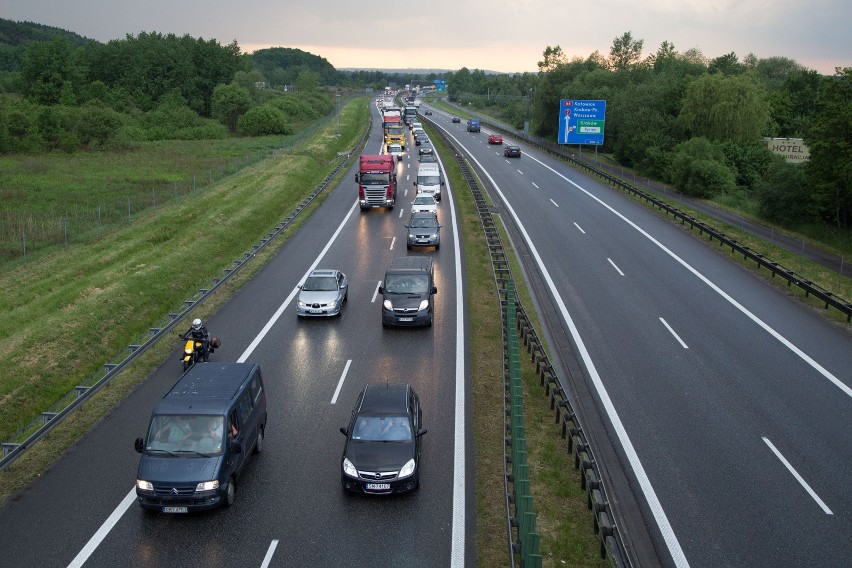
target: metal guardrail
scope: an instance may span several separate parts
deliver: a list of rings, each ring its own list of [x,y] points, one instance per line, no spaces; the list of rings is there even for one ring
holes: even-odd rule
[[[504,339],[512,332],[521,336],[546,395],[550,397],[550,408],[555,411],[557,423],[561,423],[561,437],[568,440],[568,451],[574,455],[574,467],[582,471],[581,488],[587,491],[587,504],[594,517],[593,530],[599,536],[601,557],[610,559],[611,564],[619,568],[627,568],[631,566],[624,542],[612,510],[592,448],[567,393],[519,299],[512,291],[517,317],[516,332],[505,326],[508,318],[504,317]],[[502,307],[505,312],[509,294],[508,287],[511,280],[511,273],[506,252],[489,206],[479,182],[462,153],[442,130],[436,129],[443,142],[449,147],[472,195],[480,218],[489,251],[496,284]],[[515,553],[523,549],[523,543],[516,540],[512,529],[518,525],[517,510],[512,514],[514,496],[518,489],[510,492],[509,485],[515,478],[505,464],[504,470],[510,565],[515,567]],[[506,381],[506,404],[511,404],[510,383]],[[511,463],[511,440],[505,443],[510,452],[506,454],[506,464]],[[507,422],[507,433],[511,434],[511,425]],[[504,377],[508,377],[508,369],[504,367]],[[508,358],[503,366],[508,368]]]
[[[584,161],[576,159],[563,151],[561,146],[543,142],[530,137],[526,137],[505,125],[498,124],[484,116],[477,113],[482,123],[500,132],[522,138],[525,143],[533,145],[568,162],[575,167],[597,177],[671,215],[685,225],[689,225],[691,229],[697,229],[700,235],[706,234],[710,240],[717,239],[720,246],[730,247],[732,253],[742,254],[744,258],[755,262],[758,267],[770,270],[773,278],[777,275],[787,280],[788,287],[794,285],[804,291],[806,297],[812,295],[824,303],[824,309],[835,308],[846,316],[847,323],[852,323],[852,303],[815,284],[805,276],[787,268],[703,222],[696,219],[677,208],[667,204],[641,189],[596,168]]]
[[[326,176],[314,190],[263,238],[225,268],[222,275],[214,279],[209,287],[201,289],[182,303],[180,308],[170,313],[155,327],[150,328],[149,332],[108,361],[101,369],[17,432],[8,441],[1,443],[3,456],[0,460],[0,471],[8,466],[101,388],[106,385],[123,369],[170,331],[175,325],[237,273],[273,240],[283,232],[316,197],[326,189],[334,178],[365,143],[372,126],[372,113],[367,127],[353,150],[337,154],[342,159],[331,173]]]

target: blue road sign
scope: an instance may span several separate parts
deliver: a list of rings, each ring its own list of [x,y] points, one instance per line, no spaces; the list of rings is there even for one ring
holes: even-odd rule
[[[558,144],[575,144],[602,145],[604,138],[604,129],[606,105],[606,100],[584,100],[562,99],[560,103],[560,109],[558,139]]]

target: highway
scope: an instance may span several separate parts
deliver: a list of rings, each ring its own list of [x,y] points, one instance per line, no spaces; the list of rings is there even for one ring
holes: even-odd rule
[[[248,360],[261,364],[267,391],[269,418],[263,452],[251,460],[237,484],[236,502],[232,508],[188,515],[146,514],[134,501],[133,489],[139,457],[132,447],[135,437],[145,435],[151,409],[181,374],[177,351],[88,435],[71,448],[48,472],[0,510],[3,566],[241,566],[274,567],[400,565],[428,567],[473,565],[472,515],[472,463],[465,451],[470,431],[466,396],[463,322],[456,294],[462,293],[451,187],[440,206],[444,247],[406,253],[404,225],[412,196],[417,159],[409,153],[398,167],[401,188],[396,209],[358,211],[355,161],[338,187],[268,265],[205,324],[224,341],[212,361]],[[366,383],[410,382],[420,396],[425,428],[420,489],[411,495],[372,498],[342,493],[340,463],[344,439],[338,429],[347,424],[357,395]],[[437,287],[435,321],[431,328],[383,329],[377,288],[392,257],[405,254],[433,255]],[[349,277],[349,298],[340,318],[297,320],[293,299],[296,289],[312,267],[341,268]],[[364,152],[380,153],[381,123],[375,108],[374,127]]]
[[[181,374],[176,352],[143,384],[34,483],[0,509],[3,566],[451,566],[474,565],[473,467],[463,312],[452,195],[464,189],[448,187],[439,209],[444,243],[440,250],[406,253],[404,223],[417,171],[413,145],[398,170],[405,195],[393,211],[357,211],[353,169],[270,263],[206,323],[224,342],[213,358],[220,361],[244,359],[261,364],[268,393],[269,421],[263,454],[254,458],[238,484],[236,503],[232,508],[191,515],[147,515],[132,500],[138,458],[132,440],[144,435],[152,407]],[[516,226],[531,265],[548,285],[536,302],[555,316],[546,336],[570,338],[584,383],[607,429],[594,438],[609,441],[631,485],[663,566],[847,566],[852,555],[852,335],[668,221],[621,194],[522,144],[521,159],[504,159],[501,146],[487,144],[488,132],[470,133],[436,109],[430,118],[453,137],[491,187],[501,217]],[[356,395],[366,382],[410,382],[421,396],[425,427],[421,487],[412,495],[377,499],[342,494],[338,465],[344,439],[337,428],[347,423]],[[382,329],[376,289],[390,258],[406,254],[434,255],[438,291],[434,326],[426,329]],[[350,278],[349,301],[340,319],[297,321],[292,301],[293,291],[313,265],[342,269]],[[379,153],[380,125],[376,120],[365,153]]]
[[[501,145],[487,145],[489,132],[467,133],[464,122],[453,124],[448,114],[434,110],[432,119],[464,149],[489,183],[503,220],[516,223],[532,259],[527,269],[537,270],[548,283],[547,297],[536,302],[558,314],[559,326],[546,332],[549,337],[569,336],[583,372],[584,388],[592,392],[611,439],[640,502],[663,566],[847,566],[852,555],[852,437],[852,342],[848,328],[833,323],[731,261],[715,249],[609,187],[581,175],[551,157],[504,137],[522,147],[522,159],[504,159]]]

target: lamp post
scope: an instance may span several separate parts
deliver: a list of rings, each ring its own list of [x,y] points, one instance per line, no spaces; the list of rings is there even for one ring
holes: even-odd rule
[[[336,134],[338,137],[341,135],[340,130],[340,93],[339,86],[336,91],[337,111],[337,129]]]

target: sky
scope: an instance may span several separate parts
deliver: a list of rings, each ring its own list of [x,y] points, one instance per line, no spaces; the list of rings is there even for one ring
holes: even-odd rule
[[[545,47],[559,45],[568,58],[585,58],[596,50],[607,57],[614,38],[628,32],[644,42],[644,55],[655,52],[663,41],[671,42],[680,53],[695,47],[711,59],[734,51],[741,61],[749,52],[760,58],[783,56],[828,75],[837,67],[852,67],[852,0],[598,0],[583,2],[568,0],[435,0],[406,2],[367,0],[145,0],[1,0],[0,18],[32,22],[57,27],[103,42],[145,32],[171,33],[218,40],[222,45],[236,41],[244,54],[268,47],[294,47],[326,58],[335,68],[443,69],[456,70],[463,68],[504,72],[536,72]]]

